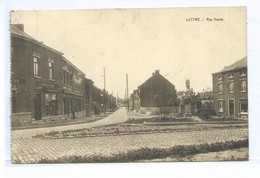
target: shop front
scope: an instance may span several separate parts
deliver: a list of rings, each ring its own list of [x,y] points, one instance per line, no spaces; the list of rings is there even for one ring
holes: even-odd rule
[[[63,114],[70,118],[74,119],[78,117],[82,117],[86,116],[86,111],[84,103],[84,99],[83,95],[75,93],[69,92],[64,91],[63,98]]]

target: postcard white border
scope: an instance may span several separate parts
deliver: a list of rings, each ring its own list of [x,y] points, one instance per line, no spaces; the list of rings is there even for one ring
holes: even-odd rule
[[[12,0],[6,1],[0,0],[1,10],[0,18],[4,20],[3,28],[1,28],[0,41],[4,42],[1,47],[1,57],[3,57],[1,61],[1,96],[2,100],[0,105],[1,111],[1,130],[4,137],[1,137],[1,155],[4,161],[3,165],[4,171],[0,171],[9,177],[19,177],[23,176],[30,177],[113,177],[176,177],[186,177],[190,176],[209,177],[253,177],[259,175],[253,171],[259,169],[260,157],[260,112],[259,101],[260,95],[259,74],[260,58],[259,31],[260,21],[259,2],[256,0],[250,0],[246,1],[240,0],[214,0],[210,1],[198,0],[191,0],[187,1],[181,0],[161,0],[157,1],[153,0],[91,0],[89,1],[79,0]],[[210,6],[247,6],[248,26],[247,30],[248,38],[248,50],[249,92],[249,112],[250,116],[249,127],[250,132],[249,136],[250,146],[250,162],[220,163],[212,163],[208,162],[200,163],[156,163],[138,164],[134,163],[114,164],[86,164],[46,165],[20,165],[16,166],[10,165],[9,158],[10,160],[10,128],[7,119],[10,114],[9,104],[10,92],[7,88],[10,88],[9,79],[9,47],[9,33],[8,29],[9,19],[9,10],[56,9],[96,9],[119,8],[152,8],[175,7],[208,7]]]

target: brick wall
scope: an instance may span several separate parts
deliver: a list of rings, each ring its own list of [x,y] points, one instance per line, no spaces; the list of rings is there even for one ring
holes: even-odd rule
[[[176,100],[176,91],[174,85],[172,84],[159,74],[154,74],[151,78],[142,85],[140,87],[140,103],[141,107],[168,107],[172,105]]]
[[[247,76],[241,76],[241,72],[244,71],[247,73],[247,68],[242,68],[240,69],[234,70],[221,73],[213,74],[213,87],[214,107],[217,115],[219,116],[223,116],[228,117],[229,115],[229,100],[234,100],[234,115],[235,117],[239,117],[240,109],[240,103],[242,99],[247,101],[248,97],[248,89],[246,89],[246,92],[241,92],[241,83],[242,81],[246,81],[247,86],[248,85],[247,80]],[[234,82],[234,92],[232,93],[229,92],[229,84],[230,82]],[[219,101],[223,101],[224,105],[223,113],[219,111]],[[223,93],[219,93],[219,92],[218,88],[219,84],[223,84]],[[218,79],[219,75],[223,77],[222,81],[219,81]],[[233,73],[233,78],[230,78],[230,73]]]
[[[11,116],[11,125],[14,126],[29,125],[32,123],[31,114],[33,113],[29,112],[25,112],[21,113],[22,112],[18,113],[13,113]]]
[[[35,98],[39,99],[37,103],[40,108],[41,117],[49,117],[50,113],[47,114],[46,95],[55,95],[57,104],[55,112],[50,115],[64,115],[64,97],[68,97],[76,100],[80,100],[83,107],[81,109],[80,115],[85,115],[84,101],[85,89],[83,85],[84,74],[77,69],[69,62],[63,58],[62,53],[59,52],[38,42],[11,35],[11,71],[12,93],[12,97],[11,101],[12,105],[12,113],[16,113],[17,116],[21,116],[22,121],[24,116],[17,114],[18,113],[31,112],[31,118],[34,119],[36,111],[35,104]],[[65,86],[63,82],[63,67],[66,66],[73,74],[72,86]],[[35,77],[33,70],[33,57],[37,55],[38,61],[38,75]],[[50,78],[49,62],[53,63],[54,78]],[[81,87],[76,86],[74,82],[74,77],[81,79],[82,83]]]

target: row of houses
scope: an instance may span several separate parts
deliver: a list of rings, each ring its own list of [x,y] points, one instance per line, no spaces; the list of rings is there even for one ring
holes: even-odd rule
[[[198,93],[193,92],[189,85],[189,81],[185,81],[188,82],[187,91],[180,91],[176,93],[176,90],[174,85],[160,74],[158,70],[155,71],[150,78],[141,85],[130,95],[129,108],[137,112],[149,114],[158,114],[181,113],[198,114],[199,111],[207,111],[221,117],[237,117],[248,118],[248,100],[247,77],[247,56],[220,71],[212,74],[213,87],[213,91],[206,90],[202,92]]]
[[[60,118],[58,119],[81,117],[88,115],[97,114],[105,110],[112,110],[116,109],[116,98],[95,86],[93,81],[87,78],[84,72],[83,72],[70,62],[61,52],[43,44],[25,33],[23,24],[13,24],[10,29],[11,33],[11,95],[12,123],[28,124],[34,120],[51,119]]]

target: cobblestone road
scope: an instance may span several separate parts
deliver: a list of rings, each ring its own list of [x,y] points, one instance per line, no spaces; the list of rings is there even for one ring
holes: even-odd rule
[[[143,147],[150,147],[165,148],[177,145],[185,145],[207,143],[220,142],[234,140],[239,140],[248,138],[248,129],[244,128],[237,129],[239,128],[230,129],[184,132],[160,133],[149,134],[133,135],[112,136],[104,137],[88,137],[82,138],[60,139],[48,139],[32,138],[35,134],[48,132],[56,130],[62,130],[82,128],[90,127],[120,122],[126,120],[127,118],[126,110],[121,109],[109,117],[94,123],[83,124],[50,128],[32,129],[20,130],[12,131],[12,162],[23,163],[31,163],[44,158],[54,159],[62,156],[102,154],[103,155],[108,155],[112,153],[116,153],[136,149]]]

